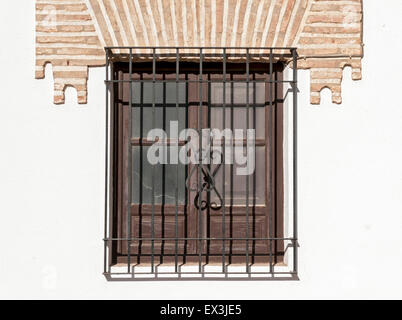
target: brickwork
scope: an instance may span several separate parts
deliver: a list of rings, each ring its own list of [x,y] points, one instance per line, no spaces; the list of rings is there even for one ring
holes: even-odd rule
[[[311,103],[320,104],[320,91],[324,88],[329,88],[332,92],[333,103],[342,103],[341,86],[343,69],[346,65],[352,67],[352,79],[357,80],[361,79],[361,59],[363,54],[362,39],[362,0],[356,0],[105,0],[36,0],[36,79],[44,78],[44,66],[49,63],[53,65],[54,85],[54,103],[59,104],[64,103],[64,92],[67,85],[77,89],[79,103],[87,103],[87,89],[88,67],[104,66],[105,60],[104,46],[169,46],[238,47],[297,47],[300,59],[297,67],[311,70]]]

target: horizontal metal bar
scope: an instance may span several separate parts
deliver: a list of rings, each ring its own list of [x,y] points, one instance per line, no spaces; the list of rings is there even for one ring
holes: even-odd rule
[[[170,79],[160,80],[144,79],[142,80],[138,79],[133,79],[131,80],[109,80],[105,81],[106,84],[119,83],[155,83],[166,83],[170,82],[172,83],[176,83],[176,80],[168,80]],[[239,83],[247,83],[247,81],[245,80],[225,80],[227,81],[221,80],[215,80],[211,79],[213,80],[181,80],[178,82],[185,83]],[[275,80],[271,81],[267,80],[260,79],[262,80],[255,79],[257,80],[250,80],[249,83],[294,83],[294,81],[290,80]]]
[[[155,141],[153,140],[149,140],[145,138],[140,138],[136,137],[131,139],[131,145],[140,147],[141,146],[149,146],[153,145],[157,142],[159,146],[184,146],[191,141],[189,140],[179,140],[175,139],[159,140]],[[252,141],[248,141],[245,139],[229,139],[225,142],[225,146],[233,146],[233,148],[240,145],[247,146],[247,144],[251,145],[260,146],[265,146],[266,144],[265,139],[256,139]],[[217,138],[212,141],[212,146],[224,146],[222,139]],[[131,203],[137,205],[144,205],[144,203],[141,204],[137,203]],[[254,207],[253,205],[249,207]]]
[[[200,255],[197,253],[178,253],[177,255],[181,257],[197,257]],[[222,253],[201,253],[202,258],[203,257],[221,257]],[[249,253],[250,256],[255,257],[268,257],[271,255],[268,253]],[[175,255],[174,253],[170,254],[164,253],[154,253],[155,258],[156,257],[174,257]],[[130,253],[131,256],[138,257],[151,257],[152,255],[153,254],[139,253]],[[232,253],[227,255],[227,257],[243,257],[247,254],[236,253]],[[119,258],[125,258],[128,256],[126,255],[120,255]],[[276,255],[280,256],[283,256],[284,252],[281,252]]]
[[[249,273],[243,272],[228,272],[224,273],[220,272],[184,272],[180,271],[179,273],[169,272],[158,272],[154,273],[138,272],[126,273],[112,272],[102,273],[109,281],[151,281],[149,280],[164,281],[176,280],[183,281],[198,281],[202,280],[223,281],[239,281],[243,280],[252,281],[269,281],[292,280],[294,281],[299,280],[297,273],[289,271],[289,272],[284,271],[270,272],[253,272]],[[140,275],[143,277],[136,277],[136,275]],[[221,277],[217,277],[217,275],[221,275]],[[121,278],[121,277],[126,276],[128,277]]]
[[[163,108],[161,107],[172,108],[177,106],[174,104],[170,104],[156,103],[154,107],[158,107]],[[147,103],[142,104],[138,103],[132,103],[132,107],[143,107],[148,108],[152,107],[152,103],[147,104]],[[246,104],[234,104],[229,107],[231,108],[240,108],[238,107],[244,108]],[[255,104],[255,107],[260,108],[264,107],[268,105],[268,101],[267,103],[263,103]],[[210,106],[215,108],[216,107],[222,107],[224,103],[216,103],[212,104],[211,102]],[[179,107],[181,108],[185,108],[189,106],[195,106],[195,104],[188,103],[190,104],[180,104]],[[122,105],[128,105],[127,101],[125,104]]]
[[[146,62],[150,62],[152,57],[153,56],[149,54],[142,53],[138,54],[133,54],[134,57],[138,57],[141,58],[137,60],[132,58],[133,61]],[[284,59],[283,62],[289,62],[292,57],[291,54],[276,54],[272,56],[275,60],[282,61],[281,59]],[[251,62],[261,62],[260,59],[264,57],[268,57],[268,54],[250,54]],[[126,55],[122,54],[116,54],[117,59],[112,57],[114,56],[109,54],[110,57],[109,60],[115,60],[122,62],[126,60]],[[157,58],[172,58],[171,60],[173,63],[174,54],[170,54],[166,53],[165,54],[161,53],[154,56]],[[184,60],[185,62],[187,58],[197,58],[200,56],[196,54],[184,54],[179,58]],[[207,63],[209,59],[221,58],[221,54],[205,54]],[[229,54],[228,57],[233,59],[242,58],[243,60],[244,55],[242,54]],[[144,60],[144,58],[149,58],[149,60]],[[216,62],[215,60],[209,62]]]
[[[171,104],[155,103],[155,107],[160,108],[172,108],[177,106],[173,103]],[[144,104],[138,103],[132,103],[132,107],[139,107],[152,108],[153,104],[151,103],[142,103]],[[185,108],[188,107],[188,104],[179,104],[180,109],[181,108]],[[124,105],[128,105],[128,102],[126,102],[122,104]]]
[[[135,282],[148,281],[146,282],[153,281],[213,281],[285,281],[283,280],[291,281],[295,281],[299,280],[298,275],[292,275],[288,274],[289,277],[279,275],[265,276],[267,277],[261,276],[253,277],[252,275],[247,277],[246,274],[244,277],[237,275],[238,276],[223,277],[209,276],[193,277],[189,276],[183,277],[179,276],[175,277],[173,276],[169,276],[157,277],[156,275],[153,277],[134,277],[130,273],[131,277],[121,278],[114,278],[111,276],[105,275],[108,281],[131,281]]]
[[[269,276],[276,275],[296,275],[298,274],[290,270],[289,272],[283,271],[278,271],[268,272],[270,271],[263,272],[263,271],[247,273],[248,272],[225,272],[225,273],[213,271],[195,272],[181,272],[179,273],[162,271],[160,272],[134,272],[136,273],[128,272],[107,272],[102,275],[113,275],[117,276],[128,275],[152,275],[156,277],[159,275],[175,275],[178,277],[172,277],[172,279],[178,279],[182,275],[191,275],[189,274],[198,275],[222,275],[222,278],[212,278],[215,279],[223,279],[226,274],[228,276],[233,275],[248,275],[247,280],[254,275],[265,275]],[[257,279],[261,279],[259,276]],[[233,279],[238,279],[237,277]],[[204,277],[200,277],[201,279]]]
[[[161,281],[206,281],[204,280],[213,281],[240,281],[244,280],[249,281],[281,281],[285,280],[290,281],[295,281],[300,280],[296,273],[285,272],[279,273],[280,272],[272,273],[262,273],[258,276],[252,276],[255,274],[259,274],[253,272],[248,274],[244,273],[234,274],[236,273],[218,273],[214,274],[210,273],[206,274],[198,273],[179,273],[177,274],[173,273],[165,274],[161,273],[145,274],[139,273],[143,277],[135,277],[138,273],[126,273],[124,274],[118,273],[104,273],[104,275],[108,281]],[[219,277],[215,276],[219,274],[224,276]],[[123,278],[118,276],[124,276],[128,276]],[[183,277],[180,275],[182,274],[186,275]],[[145,275],[149,275],[149,277],[145,277]],[[164,275],[161,277],[157,276],[159,275]]]
[[[204,271],[200,272],[192,271],[183,271],[179,273],[184,275],[187,274],[224,274],[222,275],[229,274],[227,275],[234,274],[249,274],[245,271],[246,272],[236,271],[229,271],[225,273],[214,271]],[[292,271],[286,272],[288,271],[275,271],[271,272],[267,271],[266,272],[260,271],[255,271],[257,272],[252,272],[252,274],[284,274],[282,275],[289,274],[296,274],[296,273]],[[114,275],[118,275],[133,274],[130,272],[131,273],[118,272],[109,272],[103,274]],[[169,274],[174,275],[178,275],[178,274],[174,272],[162,271],[158,271],[157,274],[160,275],[166,274],[167,275]],[[155,274],[157,273],[145,272],[135,272],[135,274]],[[238,265],[234,265],[235,268]]]
[[[290,50],[297,49],[297,47],[218,47],[209,47],[195,46],[191,47],[191,46],[186,47],[186,46],[181,47],[175,46],[153,46],[155,47],[147,46],[108,46],[104,47],[105,50],[120,49],[146,49],[150,50],[157,49],[192,49],[196,50],[203,49],[203,50],[207,49],[224,49],[228,50],[235,49],[239,49],[248,50],[246,49],[255,50]]]
[[[145,237],[141,238],[139,237],[136,237],[132,238],[105,238],[102,240],[107,241],[127,241],[131,240],[146,241],[158,240],[167,241],[171,241],[180,240],[184,241],[189,240],[208,240],[212,241],[217,240],[243,240],[264,241],[270,241],[270,240],[274,241],[287,240],[291,241],[295,241],[298,239],[292,238],[270,238],[266,237],[260,238],[247,238],[241,237],[243,238],[225,237],[215,237],[217,238],[203,237],[200,238],[196,237],[185,237],[175,238],[158,237],[160,238],[154,237]]]
[[[169,104],[157,103],[156,102],[155,107],[160,108],[167,107],[165,108],[170,108],[177,107],[173,104]],[[136,107],[137,108],[141,107],[148,108],[152,108],[152,104],[148,103],[149,104],[132,103],[132,107]],[[182,108],[186,108],[190,106],[192,107],[200,105],[193,103],[189,103],[187,104],[180,104],[179,107]],[[255,104],[255,107],[260,108],[267,107],[269,104],[268,100],[267,102],[258,104]],[[246,104],[233,104],[229,106],[231,107],[229,108],[244,108]],[[218,103],[210,104],[209,105],[214,108],[222,108],[223,106],[223,101],[222,103]],[[117,102],[123,106],[126,106],[130,104],[126,101],[127,102],[123,102],[120,100],[116,99]],[[277,99],[278,103],[281,103],[285,101],[281,99]],[[203,107],[207,105],[206,101],[203,105]]]

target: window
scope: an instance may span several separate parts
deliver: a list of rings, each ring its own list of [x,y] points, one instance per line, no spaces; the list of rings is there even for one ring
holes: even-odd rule
[[[110,62],[111,80],[108,84],[110,138],[108,150],[110,169],[107,174],[109,203],[105,238],[106,260],[105,273],[110,276],[112,268],[120,268],[124,274],[137,278],[145,275],[183,277],[187,274],[204,278],[215,275],[227,276],[233,274],[249,276],[259,274],[256,268],[265,268],[261,274],[275,275],[275,268],[286,265],[285,254],[289,246],[293,247],[294,239],[285,238],[284,213],[284,75],[284,64],[270,51],[271,59],[264,62],[252,58],[249,50],[238,59],[223,49],[223,54],[208,60],[208,55],[199,52],[196,63],[176,49],[176,56],[158,54],[155,47],[150,60],[132,53],[115,55]]]

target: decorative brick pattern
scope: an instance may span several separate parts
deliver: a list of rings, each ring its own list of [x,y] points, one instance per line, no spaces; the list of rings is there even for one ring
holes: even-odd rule
[[[311,70],[311,103],[320,104],[320,91],[324,88],[329,88],[332,92],[333,103],[342,103],[341,91],[342,73],[345,66],[352,66],[352,79],[357,80],[361,79],[362,37],[362,0],[356,0],[36,0],[36,78],[44,78],[44,66],[50,62],[53,66],[54,84],[54,102],[58,104],[64,103],[64,91],[67,86],[72,86],[77,89],[79,103],[87,103],[87,89],[88,67],[104,66],[105,60],[104,46],[174,46],[233,47],[297,47],[300,59],[297,67]]]

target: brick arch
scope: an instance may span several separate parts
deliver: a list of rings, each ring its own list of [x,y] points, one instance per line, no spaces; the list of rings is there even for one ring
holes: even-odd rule
[[[340,83],[342,79],[342,70],[345,65],[352,65],[353,80],[361,79],[361,58],[363,53],[361,41],[362,27],[362,4],[360,0],[187,0],[36,0],[36,58],[36,78],[43,78],[45,64],[50,61],[54,69],[55,88],[54,103],[64,103],[64,89],[67,84],[78,88],[78,103],[87,103],[87,87],[88,67],[103,66],[105,59],[104,46],[183,46],[222,47],[297,47],[301,58],[299,68],[311,69],[311,103],[320,104],[320,90],[325,86],[330,87],[333,95],[333,102],[341,103]]]

